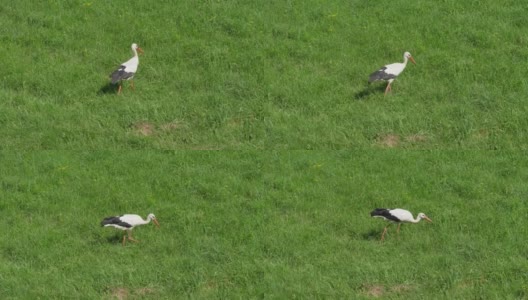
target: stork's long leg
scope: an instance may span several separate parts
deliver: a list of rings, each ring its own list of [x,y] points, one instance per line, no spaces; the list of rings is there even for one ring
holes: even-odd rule
[[[387,231],[389,225],[387,225],[384,229],[383,233],[382,234],[381,241],[383,242],[384,241],[384,237]]]
[[[126,232],[123,236],[122,245],[123,246],[125,246],[126,242]]]
[[[387,94],[391,89],[391,82],[389,82],[385,90],[385,91],[384,95],[388,95]]]
[[[120,94],[122,89],[122,85],[120,84],[119,83],[118,92],[118,96]]]
[[[132,239],[131,232],[132,231],[128,231],[128,239],[133,242],[139,242],[139,241],[134,239],[133,237]]]
[[[398,224],[397,233],[398,235],[400,230],[401,225],[401,224],[402,223]]]
[[[131,80],[130,79],[131,85],[132,90],[135,90],[134,82],[135,81]]]

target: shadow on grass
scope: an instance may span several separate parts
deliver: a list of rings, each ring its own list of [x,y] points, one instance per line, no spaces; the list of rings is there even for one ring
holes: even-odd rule
[[[122,241],[122,239],[123,235],[117,234],[110,236],[106,238],[107,242],[110,243],[121,243]]]
[[[371,230],[362,234],[362,238],[365,240],[379,240],[381,236],[381,231],[379,230]]]
[[[377,85],[379,84],[374,85],[368,84],[365,88],[356,93],[355,92],[354,98],[357,100],[361,100],[367,97],[372,94],[377,93],[384,93],[386,86],[382,85]]]
[[[119,85],[115,84],[107,83],[106,85],[102,86],[99,90],[97,94],[99,95],[112,94],[117,94],[118,86]]]

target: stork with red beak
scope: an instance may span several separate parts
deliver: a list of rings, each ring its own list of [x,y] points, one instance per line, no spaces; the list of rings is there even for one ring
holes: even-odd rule
[[[398,223],[397,234],[399,234],[400,228],[402,223],[418,223],[422,218],[429,222],[433,221],[423,213],[419,213],[415,220],[412,213],[407,210],[397,208],[396,209],[377,208],[370,213],[372,217],[381,218],[389,222],[389,224],[385,227],[381,237],[381,241],[383,241],[388,228],[392,223]]]
[[[385,96],[391,89],[391,84],[396,78],[400,73],[402,73],[406,66],[409,58],[413,64],[417,64],[409,52],[405,52],[403,56],[404,60],[403,63],[395,63],[386,65],[381,68],[369,76],[369,83],[377,81],[386,81],[388,82],[387,86],[385,90]]]
[[[122,80],[130,80],[131,84],[131,88],[134,89],[133,78],[138,68],[139,62],[138,52],[144,54],[143,50],[134,42],[131,46],[132,51],[134,55],[131,59],[120,65],[121,66],[110,75],[112,85],[119,83],[118,94],[120,94],[122,89]]]
[[[132,237],[131,232],[134,227],[150,223],[152,220],[159,229],[159,225],[160,226],[154,214],[150,213],[144,221],[139,215],[131,214],[127,214],[119,216],[113,216],[104,218],[102,222],[101,221],[101,226],[108,227],[113,227],[124,231],[128,233],[128,240],[135,242],[139,242]],[[123,237],[122,244],[124,246],[126,242],[127,234],[125,233]]]

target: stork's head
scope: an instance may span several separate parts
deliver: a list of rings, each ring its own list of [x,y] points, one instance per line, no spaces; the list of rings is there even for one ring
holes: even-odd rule
[[[416,63],[410,52],[405,52],[404,54],[404,58],[406,59],[410,59],[413,64],[417,64]]]
[[[418,219],[423,219],[427,221],[432,223],[432,220],[423,213],[419,213],[418,215]]]
[[[134,52],[136,51],[143,54],[144,53],[142,49],[135,43],[134,42],[131,46],[131,47]]]
[[[153,213],[150,213],[147,217],[147,219],[150,221],[151,220],[155,223],[158,228],[160,227],[159,223],[158,223],[157,219]]]

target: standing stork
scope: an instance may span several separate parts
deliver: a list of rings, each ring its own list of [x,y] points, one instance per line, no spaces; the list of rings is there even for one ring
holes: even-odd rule
[[[122,89],[122,80],[131,80],[131,88],[134,89],[133,78],[138,68],[139,62],[138,52],[144,53],[142,49],[134,42],[131,46],[132,51],[134,55],[131,59],[120,65],[120,67],[112,73],[110,77],[111,79],[111,83],[114,84],[119,83],[118,94],[120,94]]]
[[[119,216],[115,216],[107,217],[101,222],[101,226],[108,227],[114,227],[121,230],[128,232],[128,240],[135,242],[140,242],[132,237],[131,232],[134,227],[150,223],[150,220],[154,222],[159,229],[159,225],[160,226],[154,214],[150,213],[144,221],[139,215],[131,214],[127,214]],[[127,234],[125,233],[122,241],[122,245],[125,246]]]
[[[393,223],[398,223],[397,234],[399,234],[400,228],[402,223],[418,223],[422,219],[424,219],[431,223],[433,221],[423,213],[419,213],[416,219],[414,219],[412,213],[407,210],[397,208],[397,209],[376,208],[369,214],[373,217],[382,218],[390,223],[385,227],[381,237],[381,241],[383,241],[388,227]]]
[[[402,73],[406,66],[409,58],[413,64],[417,64],[416,63],[413,58],[409,52],[405,52],[403,56],[404,58],[403,63],[395,63],[386,65],[381,68],[373,73],[369,77],[369,83],[381,80],[382,81],[387,81],[388,84],[385,90],[385,96],[391,89],[391,84],[396,78],[400,73]]]

